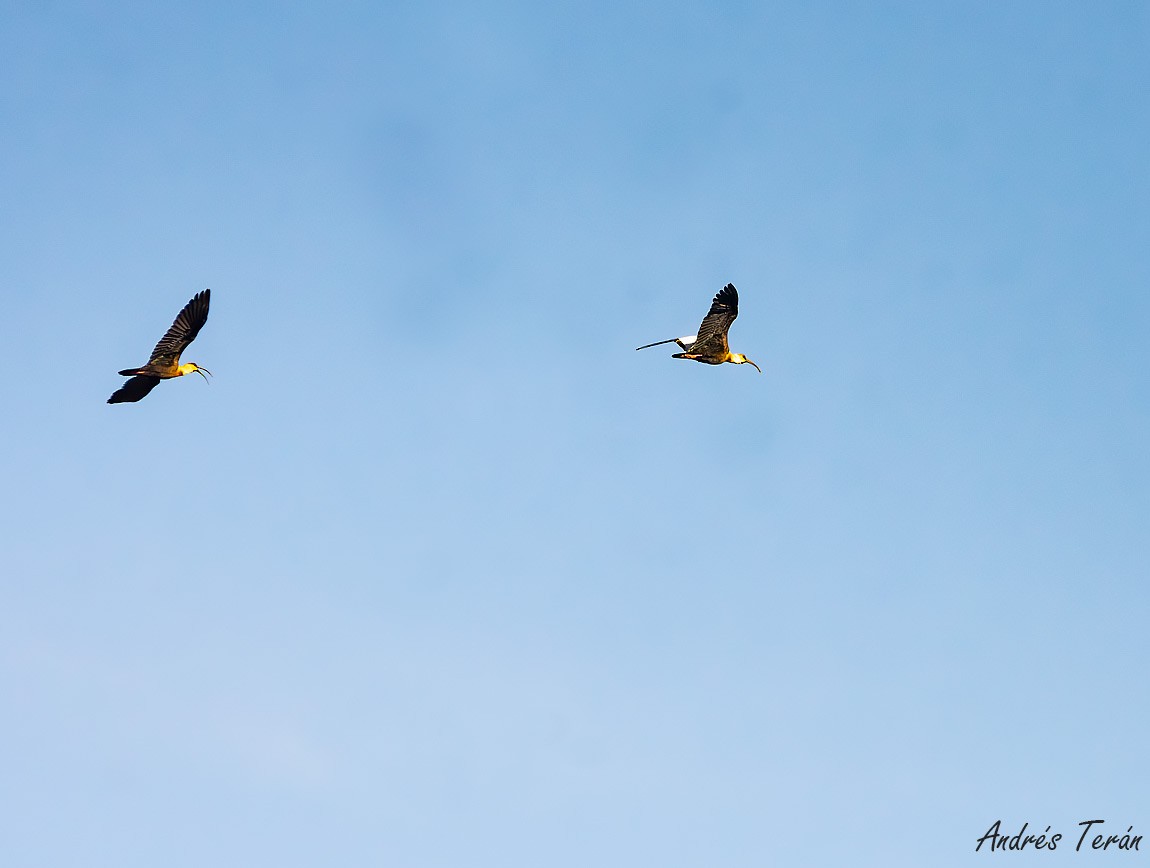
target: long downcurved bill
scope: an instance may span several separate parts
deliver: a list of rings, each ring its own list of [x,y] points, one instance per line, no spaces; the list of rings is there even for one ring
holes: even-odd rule
[[[196,366],[195,372],[198,373],[210,384],[210,380],[208,378],[205,374],[211,375],[210,371],[204,368]]]
[[[762,372],[758,365],[749,359],[748,360],[747,358],[746,363],[750,364],[755,367],[758,372],[762,374]]]

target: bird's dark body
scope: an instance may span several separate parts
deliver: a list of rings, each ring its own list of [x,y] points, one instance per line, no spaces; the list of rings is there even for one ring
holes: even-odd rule
[[[147,376],[162,379],[171,378],[178,375],[169,372],[169,369],[157,369],[146,367],[121,370],[117,373],[122,376]]]
[[[672,355],[672,358],[681,359],[694,360],[705,364],[718,365],[725,363],[726,359],[713,356],[703,356],[693,353],[677,353]]]

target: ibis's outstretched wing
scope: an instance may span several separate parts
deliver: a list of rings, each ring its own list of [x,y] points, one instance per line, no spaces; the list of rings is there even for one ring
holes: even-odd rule
[[[681,342],[682,339],[674,338],[664,340],[652,343],[636,348],[636,350],[639,350],[647,348],[664,344],[671,343]]]
[[[732,323],[738,315],[738,295],[734,284],[727,284],[714,298],[709,311],[700,325],[695,343],[690,347],[690,352],[706,355],[721,355],[729,352],[727,333]]]
[[[128,402],[137,402],[146,396],[160,382],[160,378],[151,376],[137,375],[126,381],[106,402],[110,404]]]
[[[210,298],[210,289],[206,289],[193,297],[181,311],[169,329],[153,350],[147,365],[176,365],[182,352],[195,339],[208,317]]]

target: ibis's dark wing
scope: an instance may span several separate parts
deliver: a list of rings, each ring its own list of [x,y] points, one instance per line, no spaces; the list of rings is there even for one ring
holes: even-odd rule
[[[177,364],[181,353],[195,339],[208,317],[210,297],[210,289],[206,289],[193,297],[181,311],[169,329],[153,349],[148,364]]]
[[[107,403],[137,402],[146,396],[161,380],[157,377],[138,375],[129,379],[108,399]]]
[[[727,332],[738,314],[738,295],[734,284],[727,284],[714,298],[709,311],[700,325],[695,343],[690,347],[690,352],[707,355],[728,353]]]

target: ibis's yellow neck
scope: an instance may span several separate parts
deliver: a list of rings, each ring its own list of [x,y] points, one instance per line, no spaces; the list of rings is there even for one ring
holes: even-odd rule
[[[728,361],[735,364],[750,364],[761,373],[761,370],[758,365],[746,357],[745,355],[737,353],[730,353],[729,356]]]
[[[176,376],[183,376],[195,372],[199,367],[194,363],[187,363],[179,365]]]

